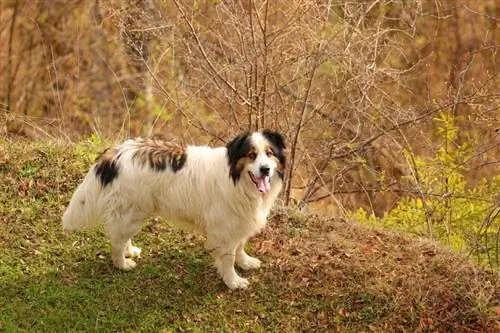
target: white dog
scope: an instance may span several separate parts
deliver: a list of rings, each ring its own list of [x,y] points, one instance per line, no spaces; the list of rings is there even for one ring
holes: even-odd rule
[[[235,270],[234,264],[245,270],[259,268],[261,263],[259,259],[249,256],[244,249],[246,241],[263,228],[270,210],[282,187],[285,164],[284,141],[280,134],[267,130],[262,132],[246,133],[237,136],[224,147],[190,146],[184,147],[177,144],[156,139],[133,139],[106,150],[98,157],[83,181],[77,188],[63,217],[63,229],[71,231],[100,224],[104,224],[109,235],[112,247],[112,259],[115,266],[124,270],[132,269],[136,264],[130,257],[138,256],[142,250],[132,245],[131,238],[139,231],[144,220],[150,216],[159,215],[170,221],[189,225],[203,232],[206,237],[206,249],[211,252],[215,260],[215,266],[229,289],[246,288],[249,284],[248,280],[239,276]]]

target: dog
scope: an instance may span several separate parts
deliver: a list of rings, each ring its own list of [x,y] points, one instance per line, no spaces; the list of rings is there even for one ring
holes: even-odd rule
[[[96,160],[82,182],[75,191],[63,216],[63,229],[68,232],[103,224],[110,239],[113,265],[120,269],[128,271],[137,265],[132,258],[140,255],[141,249],[132,245],[131,238],[139,232],[144,220],[153,216],[161,216],[174,223],[191,226],[206,236],[205,247],[214,258],[214,265],[225,284],[231,289],[243,289],[249,287],[249,281],[236,273],[235,264],[244,270],[255,269],[261,267],[261,261],[245,253],[245,242],[265,227],[268,215],[282,188],[286,161],[284,139],[279,133],[269,130],[260,132],[248,132],[240,134],[224,146],[215,148],[204,146],[185,146],[172,142],[152,138],[146,139],[142,138],[130,139],[116,146],[106,149]]]

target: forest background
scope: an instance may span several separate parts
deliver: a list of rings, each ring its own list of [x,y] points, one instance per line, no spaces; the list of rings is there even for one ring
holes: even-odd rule
[[[335,1],[290,0],[206,1],[186,0],[38,1],[6,0],[0,1],[0,135],[13,139],[73,141],[118,140],[132,136],[157,134],[186,143],[222,145],[235,134],[245,130],[276,129],[286,137],[289,163],[282,203],[303,210],[314,211],[387,226],[434,239],[473,256],[486,267],[499,269],[500,201],[500,115],[499,42],[500,6],[496,0]]]

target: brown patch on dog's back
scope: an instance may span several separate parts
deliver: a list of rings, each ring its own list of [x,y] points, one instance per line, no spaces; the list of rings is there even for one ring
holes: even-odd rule
[[[119,156],[116,148],[108,148],[100,154],[97,158],[95,162],[96,163],[95,170],[96,175],[100,180],[103,186],[110,184],[118,176],[119,168],[117,162]]]
[[[174,172],[176,172],[181,169],[185,164],[187,157],[185,147],[173,142],[166,141],[156,138],[149,139],[137,139],[138,147],[133,155],[133,159],[143,165],[147,164],[151,168],[157,171],[164,171],[169,165]]]

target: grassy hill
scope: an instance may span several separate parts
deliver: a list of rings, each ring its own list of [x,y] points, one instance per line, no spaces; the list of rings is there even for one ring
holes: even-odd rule
[[[466,259],[429,242],[318,215],[304,216],[286,209],[277,209],[265,231],[250,242],[250,251],[263,260],[264,264],[260,270],[246,274],[252,283],[248,290],[231,292],[222,284],[202,247],[201,237],[173,229],[163,221],[149,221],[136,239],[143,252],[136,269],[130,272],[122,272],[113,268],[110,259],[110,247],[100,229],[68,235],[63,234],[60,225],[61,216],[72,192],[100,147],[94,141],[75,145],[17,142],[0,139],[0,332],[108,332],[115,331],[160,332],[181,331],[264,332],[326,331],[349,332],[492,332],[499,328],[499,296],[496,277],[487,274]]]

